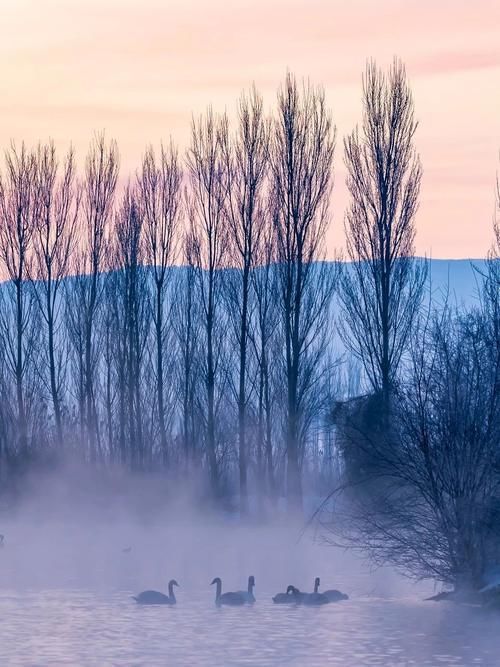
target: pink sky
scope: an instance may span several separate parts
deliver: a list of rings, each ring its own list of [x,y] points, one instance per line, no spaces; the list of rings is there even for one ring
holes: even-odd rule
[[[182,148],[188,143],[191,114],[201,112],[208,104],[232,114],[240,92],[254,81],[271,109],[277,88],[287,69],[324,85],[338,130],[332,224],[328,241],[330,254],[343,245],[343,213],[346,202],[341,138],[361,119],[361,77],[366,59],[372,57],[385,67],[396,54],[404,60],[415,96],[416,114],[420,124],[415,141],[425,168],[417,223],[417,251],[437,257],[482,257],[491,243],[495,176],[500,164],[500,2],[496,0],[90,0],[0,0],[0,49],[2,66],[0,144],[6,147],[11,139],[32,143],[50,138],[64,151],[71,141],[82,159],[94,130],[104,129],[119,142],[123,175],[135,169],[146,144],[173,136]]]

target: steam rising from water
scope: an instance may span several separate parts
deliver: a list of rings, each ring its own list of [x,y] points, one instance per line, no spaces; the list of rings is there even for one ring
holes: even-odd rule
[[[0,533],[5,534],[5,546],[0,552],[0,611],[5,638],[0,647],[0,664],[201,665],[227,664],[354,665],[493,664],[498,647],[496,616],[469,608],[421,602],[432,588],[416,586],[388,571],[373,572],[352,554],[316,544],[308,532],[298,541],[303,524],[276,512],[265,520],[241,522],[235,514],[208,507],[195,480],[191,484],[108,472],[97,481],[84,470],[69,466],[55,474],[29,479],[28,492],[11,504],[4,496],[0,517]],[[277,608],[270,597],[292,583],[303,590],[312,590],[315,575],[321,577],[321,588],[337,588],[349,594],[351,600],[317,609]],[[217,610],[214,605],[213,577],[221,576],[224,590],[244,589],[249,574],[255,575],[257,603],[254,608]],[[150,587],[165,592],[169,578],[178,579],[177,609],[138,608],[129,596]]]
[[[104,475],[97,481],[84,470],[71,467],[52,475],[29,480],[29,490],[10,506],[4,498],[0,522],[0,531],[6,535],[6,547],[2,554],[2,579],[9,563],[11,583],[29,586],[121,586],[126,581],[145,587],[164,589],[169,578],[176,577],[184,590],[206,590],[208,599],[213,597],[209,584],[213,577],[222,576],[224,587],[243,588],[250,573],[257,577],[257,590],[280,591],[292,582],[304,590],[311,590],[315,576],[322,576],[326,585],[341,588],[347,580],[353,562],[352,557],[314,544],[309,533],[301,537],[302,519],[292,520],[276,510],[262,520],[252,519],[242,522],[235,512],[215,508],[204,500],[197,484],[115,472]]]

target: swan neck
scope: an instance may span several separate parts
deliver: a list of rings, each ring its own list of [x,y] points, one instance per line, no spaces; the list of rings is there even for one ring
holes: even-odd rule
[[[173,584],[171,583],[169,583],[168,590],[169,594],[169,598],[174,602],[176,602],[176,601]]]
[[[221,581],[217,581],[216,586],[216,600],[218,600],[221,596]]]

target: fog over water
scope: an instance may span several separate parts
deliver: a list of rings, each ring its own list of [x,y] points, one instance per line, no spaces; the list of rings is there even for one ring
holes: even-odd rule
[[[0,551],[0,665],[8,665],[434,665],[498,665],[498,616],[473,607],[422,601],[434,589],[429,583],[416,585],[389,570],[374,570],[353,554],[319,544],[312,529],[300,537],[302,522],[288,522],[281,515],[242,522],[231,512],[209,511],[196,493],[196,486],[170,484],[167,492],[164,481],[117,475],[100,485],[73,469],[29,483],[30,493],[14,500],[2,498],[0,530],[5,536],[5,545]],[[322,589],[337,588],[349,594],[350,600],[317,608],[276,606],[270,598],[291,583],[305,591],[312,590],[315,576],[320,576]],[[255,575],[257,604],[249,608],[215,608],[215,591],[209,582],[220,575],[224,590],[243,590],[249,574]],[[140,607],[130,596],[150,587],[165,592],[170,578],[179,581],[176,607]]]

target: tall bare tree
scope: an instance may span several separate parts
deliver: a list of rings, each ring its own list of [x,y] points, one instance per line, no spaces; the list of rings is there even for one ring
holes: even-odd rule
[[[25,454],[28,446],[26,392],[25,382],[33,352],[34,301],[32,291],[28,282],[28,267],[31,253],[37,202],[36,196],[36,159],[34,153],[28,150],[23,143],[19,151],[13,144],[5,156],[5,172],[0,179],[0,250],[3,267],[12,287],[8,289],[8,304],[2,305],[1,312],[1,320],[7,363],[14,376],[17,411],[17,428],[20,451]]]
[[[273,409],[272,382],[276,365],[272,359],[278,357],[274,344],[277,338],[278,310],[276,299],[277,289],[277,273],[275,263],[276,256],[273,229],[268,220],[258,239],[255,263],[251,276],[256,305],[253,311],[249,336],[255,351],[258,369],[257,392],[257,466],[260,496],[266,485],[268,495],[274,500],[276,492],[273,452]]]
[[[264,221],[262,199],[267,163],[268,141],[268,124],[264,117],[262,99],[253,86],[249,95],[242,95],[239,102],[238,115],[239,123],[237,135],[232,146],[229,142],[223,145],[228,177],[227,218],[229,223],[230,243],[230,256],[228,260],[232,268],[236,268],[228,282],[228,292],[230,303],[230,310],[235,312],[235,326],[237,343],[239,350],[238,411],[239,470],[240,492],[240,508],[242,513],[247,513],[247,453],[246,434],[247,382],[247,364],[251,287],[251,272],[255,264],[256,248]]]
[[[201,451],[196,448],[200,430],[196,420],[197,386],[197,371],[198,367],[200,314],[196,288],[195,243],[191,233],[187,232],[184,237],[183,242],[182,266],[179,270],[176,282],[175,298],[173,310],[174,331],[177,341],[177,376],[180,411],[180,420],[185,463],[188,469],[198,464]]]
[[[123,352],[124,340],[122,333],[121,321],[118,315],[120,302],[119,286],[121,277],[118,271],[111,269],[105,279],[104,296],[105,307],[101,309],[99,325],[101,329],[100,336],[102,343],[102,373],[103,381],[104,421],[110,461],[120,461],[123,466],[127,463],[127,456],[124,430],[125,420],[125,377],[126,365]],[[116,422],[116,408],[117,404],[119,413],[118,426]],[[114,267],[116,257],[112,256],[111,260]]]
[[[302,507],[302,490],[300,464],[301,456],[301,421],[304,415],[304,403],[319,360],[317,343],[326,321],[325,317],[332,292],[333,282],[327,265],[323,262],[325,233],[329,222],[328,212],[332,183],[332,167],[335,143],[335,131],[330,113],[327,109],[323,90],[306,83],[300,91],[294,76],[288,73],[285,83],[278,96],[278,110],[271,133],[270,160],[272,175],[273,219],[276,238],[279,279],[279,295],[285,344],[285,370],[287,386],[286,431],[287,466],[287,497],[290,511]]]
[[[120,208],[115,218],[114,232],[115,246],[115,268],[119,273],[118,306],[121,311],[119,319],[122,324],[123,342],[121,346],[125,368],[124,383],[119,389],[124,401],[126,413],[126,432],[128,436],[128,448],[132,468],[141,469],[146,462],[146,454],[151,463],[151,447],[146,453],[146,444],[144,438],[141,386],[145,346],[148,337],[146,315],[147,302],[146,297],[146,282],[144,272],[141,265],[144,258],[144,245],[142,236],[143,226],[142,212],[138,205],[137,195],[129,185],[125,191]]]
[[[493,223],[494,241],[487,258],[485,275],[482,276],[483,282],[483,287],[481,291],[481,300],[486,321],[491,333],[491,337],[492,347],[495,351],[494,358],[496,365],[496,391],[500,393],[500,180],[497,175],[495,198],[495,210]]]
[[[108,145],[103,134],[96,136],[91,145],[86,161],[82,197],[82,237],[79,241],[81,249],[76,258],[75,272],[84,278],[78,282],[80,297],[75,305],[82,313],[83,337],[84,344],[83,357],[83,407],[85,411],[85,421],[88,450],[91,462],[97,459],[97,433],[98,421],[95,404],[95,372],[97,363],[96,358],[95,321],[102,294],[102,272],[105,253],[106,231],[112,213],[119,166],[118,148],[115,141],[111,141]],[[80,315],[76,314],[75,320],[80,320]]]
[[[191,145],[187,158],[190,181],[190,194],[189,211],[194,254],[202,312],[204,336],[203,345],[206,353],[203,371],[206,391],[206,424],[205,439],[212,489],[216,496],[219,491],[219,473],[216,447],[217,443],[215,418],[216,412],[216,385],[219,378],[220,367],[221,295],[221,271],[227,244],[227,231],[225,223],[225,212],[228,184],[227,164],[224,158],[223,147],[227,140],[228,122],[225,116],[217,117],[210,108],[206,114],[197,121],[193,121]]]
[[[46,326],[47,342],[47,361],[49,380],[49,390],[54,413],[57,443],[61,445],[63,440],[62,423],[62,389],[66,364],[63,332],[61,328],[61,311],[63,304],[61,293],[62,283],[68,272],[72,252],[75,248],[77,219],[80,200],[80,192],[75,181],[75,167],[74,154],[72,149],[67,153],[61,174],[53,142],[38,148],[36,162],[36,178],[35,183],[37,202],[37,213],[33,238],[34,256],[30,271],[39,308]]]
[[[355,129],[344,141],[344,157],[347,170],[347,184],[351,199],[345,218],[345,227],[347,250],[352,263],[343,273],[340,294],[343,309],[341,334],[346,345],[361,362],[373,391],[380,392],[386,404],[395,382],[402,355],[421,302],[427,265],[414,259],[415,216],[417,211],[421,176],[420,160],[412,144],[417,125],[414,117],[413,98],[403,65],[396,59],[386,75],[372,62],[368,64],[363,79],[363,119],[361,131]]]
[[[167,149],[162,148],[158,165],[153,149],[149,147],[143,159],[142,169],[139,175],[139,184],[141,196],[141,205],[144,215],[145,255],[153,273],[154,289],[154,304],[153,315],[156,345],[156,386],[161,450],[165,462],[167,458],[167,438],[165,414],[165,384],[164,361],[166,329],[165,303],[171,274],[171,268],[175,261],[177,253],[178,232],[181,219],[181,194],[182,172],[179,164],[177,151],[171,142]]]

